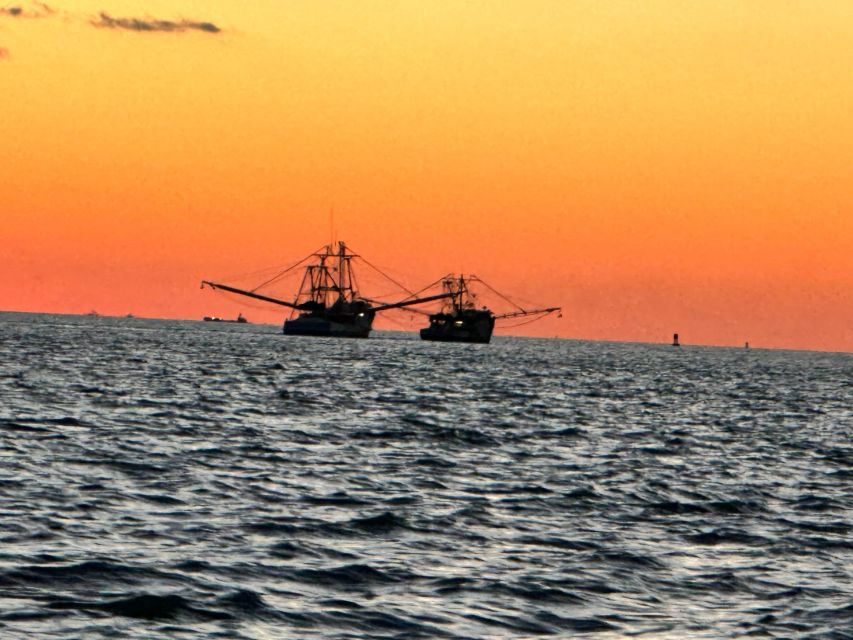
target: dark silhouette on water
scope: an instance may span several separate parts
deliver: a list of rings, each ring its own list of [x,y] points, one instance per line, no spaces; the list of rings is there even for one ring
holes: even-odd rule
[[[212,322],[241,323],[248,323],[248,320],[240,312],[237,318],[233,320],[226,319],[220,318],[216,316],[206,316],[202,319],[205,321]]]
[[[548,314],[561,311],[561,307],[553,307],[530,310],[523,309],[492,288],[476,276],[448,275],[442,281],[443,291],[449,295],[441,312],[429,315],[429,326],[420,330],[422,340],[456,342],[489,343],[497,320],[535,315],[541,317]],[[469,285],[473,281],[478,282],[517,308],[514,312],[496,315],[485,306],[478,309],[476,305],[476,296],[471,291]]]
[[[672,346],[675,347],[679,347],[681,346],[679,340],[679,334],[674,332],[673,337]]]
[[[206,285],[213,289],[218,289],[290,308],[299,313],[295,317],[285,320],[282,333],[289,335],[365,338],[369,336],[376,312],[447,298],[452,294],[447,293],[419,298],[406,299],[395,303],[374,305],[372,301],[358,293],[351,262],[359,256],[348,251],[344,242],[339,242],[335,249],[331,244],[310,255],[253,290],[246,290],[215,282],[202,281],[202,288]],[[316,258],[316,262],[305,267],[305,272],[295,300],[291,302],[257,293],[257,289],[291,271],[311,258]]]

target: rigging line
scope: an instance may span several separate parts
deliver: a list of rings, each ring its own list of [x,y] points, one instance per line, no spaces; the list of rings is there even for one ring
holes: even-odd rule
[[[287,267],[291,264],[289,262],[285,265],[277,265],[256,270],[249,272],[240,272],[242,273],[224,275],[217,278],[219,280],[223,282],[242,280],[254,277],[264,277],[270,273],[277,273],[282,269]]]
[[[400,321],[386,315],[382,317],[385,321],[389,321],[393,324],[397,326],[402,328],[407,331],[412,331],[411,325]]]
[[[418,291],[410,295],[410,297],[416,297],[422,293],[426,291],[440,283],[444,280],[450,276],[448,274],[429,284]]]
[[[518,323],[510,325],[501,325],[500,329],[505,329],[518,327],[538,321],[542,319],[548,315],[555,312],[553,310],[548,312],[541,312],[540,311],[541,315],[537,314],[534,318]],[[537,312],[533,312],[534,314]]]
[[[360,290],[360,286],[357,279],[355,274],[352,269],[350,264],[349,271],[350,283],[354,300]],[[362,295],[358,297],[363,297]]]
[[[478,281],[495,294],[497,295],[505,301],[517,308],[519,311],[526,312],[526,310],[521,307],[516,303],[507,297],[496,290],[478,276],[474,276]]]
[[[269,306],[257,303],[248,302],[244,296],[239,296],[221,290],[217,288],[213,289],[214,293],[231,302],[240,306],[251,308],[263,311],[271,311]]]
[[[443,277],[427,285],[414,293],[410,293],[410,295],[403,300],[408,300],[409,298],[416,297],[435,286],[444,280],[448,276],[443,276]],[[379,295],[377,297],[378,299],[372,301],[377,303],[386,304],[381,299],[381,298],[390,296],[395,294],[392,291],[391,293]]]
[[[284,273],[304,262],[306,258],[304,258],[295,264],[287,263],[284,265],[278,265],[267,267],[249,272],[244,272],[221,277],[220,279],[224,282],[234,280],[245,279],[254,276],[261,276],[273,272]],[[282,269],[286,270],[283,272],[279,271]]]
[[[416,294],[411,292],[409,289],[386,274],[377,267],[365,259],[360,253],[358,257],[363,261],[363,262],[376,271],[381,275],[409,294],[413,298]]]
[[[441,282],[446,276],[424,287],[415,293],[411,293],[408,297],[403,299],[402,302],[418,297],[422,293],[428,290],[433,287],[437,284]],[[414,311],[416,310],[401,307],[402,310],[410,311]],[[387,304],[381,300],[377,300],[373,302],[377,302],[381,304]],[[425,315],[429,315],[429,313],[425,313]]]
[[[294,264],[252,289],[249,291],[255,292],[261,288],[268,285],[282,277],[286,274],[305,262],[319,252],[323,247],[309,254],[296,263]]]
[[[395,290],[393,291],[380,293],[373,295],[373,299],[370,301],[380,304],[387,304],[387,299],[390,298],[399,296],[399,291]]]
[[[429,316],[433,314],[427,311],[424,311],[410,307],[401,307],[397,310],[423,316]]]

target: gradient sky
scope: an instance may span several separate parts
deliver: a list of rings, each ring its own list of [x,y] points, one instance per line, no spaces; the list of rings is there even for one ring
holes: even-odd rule
[[[336,232],[370,259],[418,286],[451,271],[475,272],[505,291],[564,308],[564,316],[516,329],[518,334],[662,342],[677,330],[685,343],[853,350],[853,3],[848,0],[460,1],[121,1],[57,0],[0,4],[0,202],[3,267],[0,271],[0,309],[185,318],[244,313],[254,320],[279,322],[282,311],[248,309],[197,287],[199,281],[292,262],[329,240],[329,210],[334,207]]]

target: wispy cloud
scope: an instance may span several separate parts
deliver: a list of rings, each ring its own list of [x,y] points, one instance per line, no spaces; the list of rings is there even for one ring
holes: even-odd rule
[[[18,18],[43,18],[54,14],[57,11],[45,3],[41,2],[31,2],[26,6],[16,5],[5,7],[0,7],[0,15],[3,15]]]
[[[99,28],[120,29],[142,32],[160,32],[181,33],[189,31],[199,31],[211,34],[219,34],[223,29],[211,22],[187,19],[173,20],[165,20],[148,17],[144,18],[128,17],[114,17],[105,12],[100,13],[98,19],[93,19],[89,16],[58,10],[40,0],[19,0],[14,5],[0,6],[0,18],[21,19],[37,19],[58,16],[63,18],[63,22],[74,22],[85,19],[92,25]],[[12,57],[8,48],[0,46],[0,61],[8,60]]]
[[[221,28],[210,22],[187,20],[174,21],[149,18],[122,18],[113,17],[105,12],[101,12],[98,20],[91,21],[92,25],[100,28],[123,29],[142,32],[169,32],[178,33],[193,30],[216,34],[221,32]]]

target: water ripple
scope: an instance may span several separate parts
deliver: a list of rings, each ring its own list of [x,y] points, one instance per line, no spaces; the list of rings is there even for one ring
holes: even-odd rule
[[[490,346],[423,343],[406,334],[378,334],[366,342],[282,337],[277,327],[0,313],[0,637],[436,638],[509,637],[776,637],[851,638],[853,585],[853,359],[850,355],[495,338]]]

